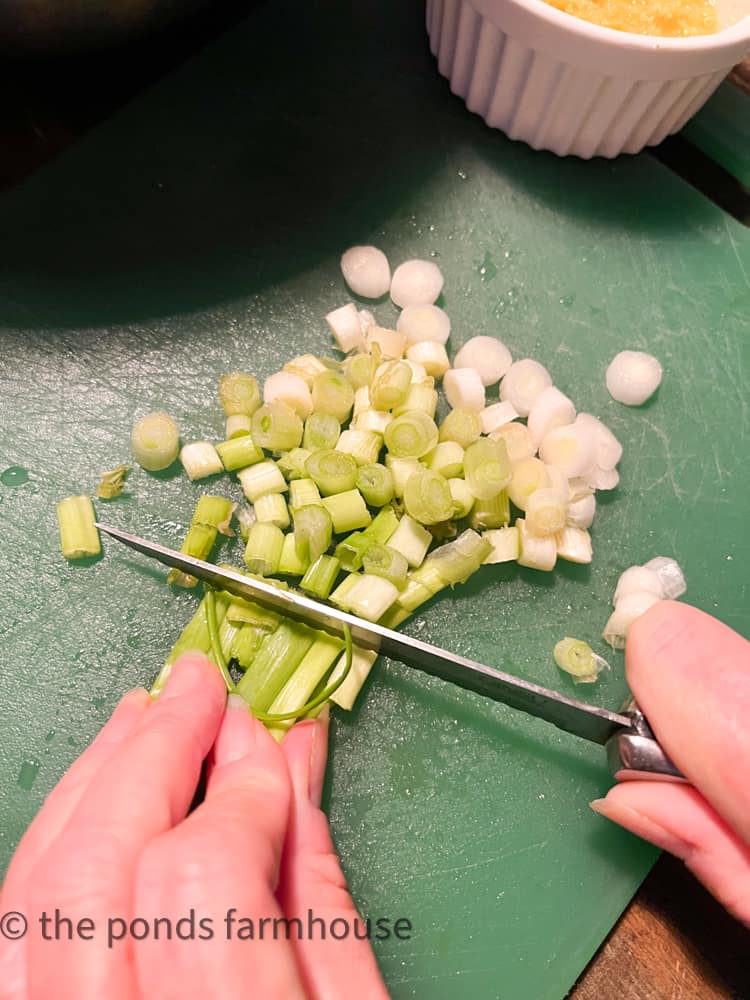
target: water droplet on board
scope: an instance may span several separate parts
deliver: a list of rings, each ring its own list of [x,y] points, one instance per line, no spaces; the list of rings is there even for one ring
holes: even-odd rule
[[[39,761],[29,759],[23,762],[22,766],[17,779],[17,783],[19,787],[27,791],[31,789],[36,779],[40,765]]]
[[[25,468],[18,466],[10,466],[0,474],[0,482],[6,486],[21,486],[26,484],[29,480],[29,476],[28,472]]]

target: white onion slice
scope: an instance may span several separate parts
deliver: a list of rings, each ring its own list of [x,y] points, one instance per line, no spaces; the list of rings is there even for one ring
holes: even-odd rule
[[[407,349],[406,354],[407,359],[423,366],[428,376],[438,379],[442,378],[450,368],[450,362],[444,345],[438,341],[422,341],[410,344]]]
[[[484,408],[480,415],[482,426],[482,430],[484,434],[489,434],[510,423],[516,419],[519,415],[510,402],[499,402]]]
[[[593,490],[612,490],[618,486],[620,479],[619,472],[615,469],[602,469],[595,465],[584,477],[586,481]]]
[[[634,621],[641,616],[652,606],[660,601],[659,597],[652,593],[643,591],[635,591],[624,596],[617,604],[602,633],[604,639],[615,649],[621,649],[625,647],[625,641],[629,630]]]
[[[589,528],[593,522],[596,511],[596,500],[594,494],[589,493],[572,500],[568,505],[567,520],[568,525],[574,528],[585,529]]]
[[[589,427],[596,437],[596,465],[604,470],[614,469],[621,459],[623,451],[622,445],[609,428],[600,420],[591,414],[587,413],[579,413],[575,422]]]
[[[365,346],[365,339],[359,313],[354,304],[350,303],[328,313],[325,318],[340,350],[345,353],[355,350],[363,350]]]
[[[534,402],[544,389],[552,384],[551,376],[545,367],[532,359],[522,359],[512,364],[503,378],[500,387],[499,396],[501,401],[510,401],[521,417],[527,417]]]
[[[655,357],[644,352],[627,350],[617,354],[606,370],[606,386],[611,396],[617,401],[630,406],[638,406],[647,401],[657,389],[661,383],[663,371],[661,364]]]
[[[406,342],[405,335],[400,332],[375,325],[369,327],[366,334],[367,349],[371,352],[373,343],[379,343],[383,358],[394,360],[403,358]]]
[[[620,600],[632,593],[638,592],[651,593],[660,598],[665,596],[661,582],[656,572],[652,569],[642,566],[631,566],[620,575],[613,598],[613,605],[617,606]]]
[[[358,312],[359,321],[362,332],[364,335],[369,327],[377,324],[374,315],[368,309],[363,309]]]
[[[282,401],[294,410],[300,418],[304,420],[312,413],[313,407],[311,393],[306,381],[299,375],[288,372],[281,371],[270,376],[265,380],[263,390],[264,402]]]
[[[685,593],[687,589],[685,577],[679,564],[673,558],[658,556],[644,564],[644,568],[653,570],[657,575],[662,586],[665,598],[671,600],[677,599]]]
[[[564,426],[573,422],[576,416],[576,410],[573,402],[554,385],[551,385],[541,391],[532,404],[528,416],[527,426],[537,447],[549,432],[557,427]]]
[[[512,465],[526,459],[535,456],[537,450],[526,425],[518,422],[510,422],[498,428],[489,435],[495,440],[504,439]]]
[[[566,478],[571,479],[585,474],[592,466],[595,455],[595,438],[582,427],[575,424],[555,428],[546,435],[540,446],[539,455],[545,464],[557,466]]]
[[[449,370],[445,375],[443,381],[443,386],[447,401],[453,409],[462,409],[477,413],[481,412],[485,405],[485,394],[484,387],[478,374],[474,369],[467,368]]]
[[[390,267],[386,255],[376,247],[370,246],[355,246],[348,249],[341,257],[341,269],[345,280],[349,288],[356,294],[365,298],[376,299],[382,297],[388,292],[391,281]]]
[[[391,298],[396,305],[402,308],[413,306],[432,304],[436,301],[442,291],[444,280],[441,272],[437,265],[430,261],[416,259],[407,261],[398,266],[394,272],[390,286]]]
[[[512,358],[510,351],[499,339],[488,336],[476,336],[464,344],[458,352],[454,360],[454,367],[459,368],[473,368],[478,372],[485,387],[498,382],[500,378],[504,376],[511,366]]]
[[[425,341],[431,341],[445,344],[450,336],[451,328],[451,322],[449,317],[439,306],[429,305],[410,305],[405,307],[400,314],[397,323],[397,329],[407,335],[407,344],[413,344]]]
[[[591,539],[588,531],[583,528],[567,525],[556,535],[557,553],[558,557],[570,562],[581,564],[588,564],[592,562],[593,555]]]

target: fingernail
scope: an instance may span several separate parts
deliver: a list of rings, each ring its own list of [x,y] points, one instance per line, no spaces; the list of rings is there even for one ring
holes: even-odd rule
[[[246,712],[248,711],[248,705],[241,695],[234,693],[230,693],[227,698],[227,708],[239,710]]]
[[[314,724],[314,730],[311,742],[310,759],[309,798],[311,803],[315,808],[319,808],[321,804],[326,771],[328,739],[328,728],[330,711],[327,704],[317,717]]]
[[[598,814],[625,828],[632,833],[643,838],[683,860],[693,852],[694,846],[685,840],[642,813],[630,807],[603,798],[594,800],[589,803],[591,809]]]
[[[164,691],[161,696],[161,700],[164,700],[189,693],[204,685],[206,677],[206,668],[211,666],[210,662],[202,652],[194,650],[182,654],[173,666]]]

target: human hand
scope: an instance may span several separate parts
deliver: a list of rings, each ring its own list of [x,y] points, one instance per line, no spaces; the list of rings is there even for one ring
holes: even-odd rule
[[[682,859],[688,868],[733,915],[750,927],[750,643],[717,620],[685,604],[661,601],[634,623],[628,635],[625,652],[627,682],[663,748],[692,784],[685,785],[656,781],[627,781],[612,788],[605,798],[591,803],[594,810]]]
[[[162,695],[154,702],[142,688],[126,695],[90,748],[75,762],[50,795],[16,850],[1,894],[0,912],[19,911],[28,920],[28,934],[0,946],[0,999],[5,1000],[85,1000],[103,997],[113,1000],[258,996],[264,1000],[349,999],[354,988],[361,1000],[386,1000],[387,995],[368,942],[349,935],[345,940],[258,937],[260,918],[306,918],[308,910],[329,923],[338,916],[353,927],[357,914],[335,854],[326,818],[319,808],[327,751],[327,719],[297,723],[279,746],[238,697],[228,699],[219,672],[200,654],[189,654],[177,662]],[[152,932],[139,943],[128,934],[109,942],[110,920],[169,918],[173,927],[193,909],[197,916],[194,940],[155,940]],[[92,939],[43,939],[37,915],[56,909],[74,923],[87,918],[96,928]],[[255,940],[227,940],[226,914],[231,909],[255,922]],[[204,801],[187,816],[206,755],[209,769]],[[200,918],[207,918],[214,933],[210,940],[200,940]],[[112,931],[119,936],[125,925],[117,922]]]

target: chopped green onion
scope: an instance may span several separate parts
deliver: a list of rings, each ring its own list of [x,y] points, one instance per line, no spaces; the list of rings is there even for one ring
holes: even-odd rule
[[[312,413],[312,402],[310,390],[307,381],[300,375],[286,370],[277,372],[266,379],[263,387],[264,404],[270,404],[277,402],[281,402],[291,409],[304,421]]]
[[[395,531],[388,540],[389,546],[402,554],[411,567],[417,567],[421,565],[432,541],[432,536],[428,530],[407,514],[401,518]]]
[[[175,461],[179,452],[179,432],[176,422],[167,414],[160,411],[143,416],[134,424],[131,434],[131,447],[135,459],[141,467],[151,472],[165,470]]]
[[[294,536],[297,555],[302,562],[312,563],[327,550],[331,542],[332,534],[332,519],[326,508],[321,505],[309,505],[294,510]]]
[[[482,564],[492,548],[491,543],[472,530],[468,528],[454,541],[442,546],[432,553],[422,569],[434,567],[442,580],[450,586],[465,582]]]
[[[515,465],[527,459],[533,458],[536,452],[536,446],[527,425],[517,422],[509,422],[491,432],[490,436],[497,441],[501,438],[505,441],[511,463]]]
[[[389,361],[380,365],[375,372],[369,387],[369,396],[372,407],[377,410],[390,410],[404,403],[411,381],[411,370],[408,364],[402,361]]]
[[[332,593],[329,599],[331,603],[346,611],[350,610],[349,597],[350,592],[356,587],[362,576],[356,572],[350,572]]]
[[[281,529],[289,527],[290,521],[289,512],[283,495],[276,493],[272,494],[266,494],[258,498],[254,504],[257,522],[262,523],[270,523]]]
[[[301,445],[303,432],[303,423],[296,411],[281,399],[265,404],[254,413],[252,419],[252,435],[253,439],[259,447],[278,453],[284,451],[288,451]]]
[[[311,452],[305,448],[297,447],[279,457],[277,464],[280,470],[288,482],[308,478],[306,470],[306,464],[307,460],[310,456]]]
[[[309,562],[305,560],[300,559],[297,554],[294,534],[290,532],[284,538],[282,550],[278,568],[279,575],[299,576],[303,576],[309,568]]]
[[[347,664],[346,654],[342,655],[331,674],[330,680],[332,684],[341,680],[341,685],[336,692],[330,695],[330,700],[343,709],[351,710],[358,695],[378,655],[375,651],[354,647],[351,664]]]
[[[208,653],[210,648],[210,640],[208,630],[206,597],[204,596],[195,613],[172,647],[151,689],[150,693],[154,698],[158,696],[166,684],[174,663],[184,653],[191,650],[198,650],[204,653]],[[215,595],[216,622],[221,625],[229,603],[229,596],[222,593]]]
[[[428,468],[448,479],[459,477],[463,474],[464,449],[457,442],[445,441],[437,444],[424,460]]]
[[[410,344],[406,353],[408,359],[421,364],[428,375],[438,379],[442,379],[451,366],[444,344],[435,340],[420,340],[419,342]]]
[[[230,526],[232,517],[237,505],[227,498],[208,495],[204,495],[199,498],[193,515],[191,519],[191,526],[202,525],[214,527],[222,534],[228,537],[233,537],[234,533]]]
[[[526,511],[529,497],[538,490],[547,488],[551,485],[547,469],[542,461],[534,457],[529,457],[517,462],[513,467],[513,472],[508,489],[510,500],[519,510]]]
[[[216,450],[219,455],[224,467],[227,471],[235,471],[263,461],[264,455],[261,449],[257,446],[249,433],[244,433],[241,435],[227,440],[217,445]]]
[[[290,361],[284,364],[283,371],[297,375],[303,378],[309,388],[310,388],[315,377],[319,373],[327,370],[327,366],[319,359],[311,354],[305,354],[294,358]]]
[[[386,466],[391,473],[393,480],[395,496],[399,498],[403,497],[406,485],[411,476],[425,468],[419,460],[415,458],[397,458],[391,455],[386,455],[385,462]]]
[[[454,516],[459,519],[468,516],[475,502],[475,497],[464,480],[459,478],[449,478],[448,483],[449,487],[454,504]]]
[[[272,524],[256,522],[254,526],[250,529],[244,555],[244,561],[250,572],[263,576],[267,576],[278,572],[284,541],[284,536],[281,529]]]
[[[335,450],[351,456],[359,466],[377,463],[383,441],[381,434],[367,430],[347,429],[341,434]]]
[[[327,370],[315,376],[312,385],[312,392],[313,408],[315,412],[333,415],[341,423],[347,420],[351,411],[354,401],[354,391],[349,381],[341,374],[335,371]]]
[[[221,377],[219,383],[219,396],[221,404],[226,416],[240,415],[251,416],[260,406],[261,402],[258,382],[254,375],[234,372]]]
[[[334,415],[326,413],[313,413],[305,422],[303,441],[303,447],[312,453],[322,449],[332,449],[336,447],[341,431],[339,422]]]
[[[438,400],[438,393],[430,383],[416,383],[412,382],[409,386],[406,396],[401,404],[393,408],[393,416],[398,417],[408,412],[415,411],[421,411],[431,418],[435,416]]]
[[[607,662],[595,653],[587,643],[567,636],[555,645],[553,653],[556,664],[562,670],[570,674],[576,683],[591,683],[596,681],[601,670],[608,666]]]
[[[463,367],[465,368],[453,368],[445,373],[443,380],[443,390],[448,404],[454,409],[464,409],[479,414],[485,408],[485,391],[482,379],[476,369]]]
[[[317,633],[304,625],[285,619],[276,631],[265,639],[253,662],[239,682],[236,689],[253,710],[266,712],[274,700],[298,666],[312,645]]]
[[[264,630],[249,624],[240,626],[234,636],[229,655],[231,659],[235,660],[241,669],[246,670],[251,666],[267,634]]]
[[[239,524],[241,537],[246,543],[248,532],[257,519],[254,508],[250,506],[243,506],[238,508],[236,515]]]
[[[378,346],[384,359],[399,359],[403,357],[406,345],[406,335],[398,331],[374,325],[368,328],[366,334],[366,340],[368,348],[372,354],[374,344]]]
[[[345,375],[355,390],[369,385],[372,378],[373,370],[373,360],[371,355],[363,353],[355,355],[344,362],[344,371]]]
[[[479,414],[467,410],[455,409],[449,412],[439,429],[439,441],[453,441],[459,444],[465,449],[481,436],[481,419]]]
[[[358,470],[355,484],[364,497],[367,504],[371,506],[382,507],[389,503],[394,498],[394,488],[393,477],[389,469],[378,462],[361,466]]]
[[[250,625],[264,633],[271,633],[277,629],[283,618],[278,613],[262,607],[254,602],[245,600],[238,597],[230,597],[226,612],[226,619],[233,623],[243,625]]]
[[[487,438],[483,438],[467,446],[464,456],[464,474],[468,485],[477,499],[487,500],[495,496],[510,483],[513,473],[504,440],[497,441]]]
[[[561,531],[565,526],[567,514],[567,504],[562,497],[561,492],[554,488],[545,488],[534,491],[528,498],[526,509],[526,524],[529,531],[536,535],[543,536],[554,535]]]
[[[320,504],[320,493],[314,481],[309,478],[302,478],[292,480],[289,485],[289,506],[293,513],[295,509],[305,506]]]
[[[342,569],[348,572],[356,571],[361,568],[365,552],[375,543],[374,539],[367,536],[365,532],[358,531],[350,534],[337,545],[335,551],[335,556],[340,563]]]
[[[434,525],[430,525],[428,529],[431,535],[436,541],[441,542],[450,539],[455,539],[458,533],[458,528],[455,519],[444,521]]]
[[[357,489],[351,489],[323,499],[322,503],[330,515],[333,525],[333,531],[337,534],[349,532],[359,528],[366,527],[371,521],[371,517],[363,498]]]
[[[248,415],[242,414],[234,414],[226,418],[225,425],[225,439],[230,440],[251,433],[251,419]]]
[[[519,565],[548,572],[554,569],[557,557],[557,551],[555,539],[551,536],[542,537],[534,535],[528,530],[525,520],[518,518],[515,523],[519,533],[519,552],[518,561]]]
[[[64,558],[70,560],[100,555],[101,549],[100,536],[95,524],[96,517],[90,497],[82,495],[69,497],[59,502],[56,507],[60,533],[61,548]]]
[[[471,528],[478,531],[483,531],[487,529],[496,529],[508,525],[510,521],[510,507],[508,493],[504,490],[494,497],[484,500],[476,500],[471,510],[469,523]]]
[[[593,556],[591,538],[587,530],[566,525],[556,536],[557,556],[565,560],[579,564],[590,564]]]
[[[358,616],[372,622],[377,622],[398,598],[398,588],[389,580],[380,576],[364,573],[362,574],[353,574],[354,583],[347,591],[345,599],[349,610]]]
[[[235,688],[234,683],[229,672],[220,641],[218,621],[217,617],[215,592],[211,588],[207,588],[205,596],[206,604],[206,613],[210,647],[211,657],[219,670],[229,693],[233,692]]]
[[[384,544],[389,541],[398,527],[399,523],[399,517],[391,506],[387,506],[379,511],[368,527],[362,533],[372,541],[379,544]]]
[[[400,590],[405,587],[409,564],[403,554],[388,546],[376,543],[370,546],[364,554],[362,566],[365,574],[378,576],[390,581]]]
[[[386,429],[384,436],[385,444],[390,454],[397,458],[422,457],[434,449],[438,442],[438,429],[431,417],[422,411],[416,410],[407,413],[393,420]]]
[[[266,494],[286,492],[288,488],[287,483],[278,465],[270,459],[237,472],[246,499],[253,503],[260,497]]]
[[[306,470],[309,477],[313,479],[323,496],[341,493],[354,488],[357,475],[357,464],[353,456],[331,449],[322,449],[311,454],[306,463]]]
[[[357,430],[373,431],[381,435],[384,433],[385,429],[392,420],[393,416],[389,411],[385,411],[370,409],[364,409],[355,416],[352,427]]]
[[[232,501],[222,497],[203,495],[198,501],[188,531],[180,549],[185,555],[204,560],[209,556],[219,531],[223,534],[231,536],[233,532],[229,526],[233,512],[236,506]],[[172,569],[167,578],[167,583],[185,587],[193,587],[198,583],[197,578],[178,569]]]
[[[223,472],[224,468],[221,459],[212,443],[204,441],[197,441],[184,446],[179,453],[180,460],[190,480],[193,481],[205,478]]]
[[[413,474],[407,481],[404,492],[404,504],[409,515],[422,524],[428,525],[451,519],[453,515],[453,502],[447,480],[435,473],[425,469]]]
[[[397,603],[397,606],[407,613],[411,613],[428,601],[433,597],[435,592],[424,585],[421,581],[413,579],[413,575],[411,573],[407,579],[407,584],[404,590],[400,592]]]
[[[123,491],[127,477],[131,471],[131,467],[125,464],[121,464],[115,468],[101,474],[100,481],[96,491],[96,497],[107,500],[115,498],[121,495]]]
[[[324,554],[317,558],[304,575],[300,583],[300,588],[322,600],[328,599],[341,567],[338,559],[332,556]]]
[[[497,564],[517,560],[520,552],[519,531],[517,527],[513,526],[484,531],[482,537],[491,544],[492,549],[485,558],[484,564]]]

